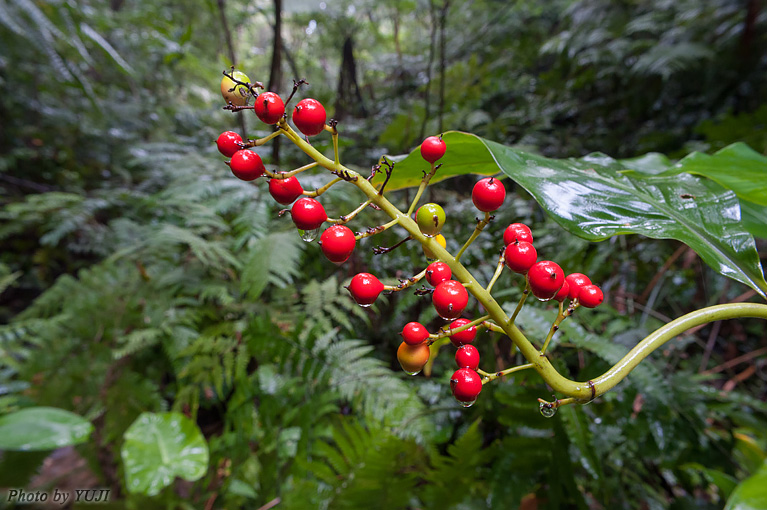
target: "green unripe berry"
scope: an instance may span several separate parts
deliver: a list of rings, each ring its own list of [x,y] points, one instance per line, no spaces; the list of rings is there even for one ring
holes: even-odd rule
[[[231,103],[236,106],[246,106],[250,95],[248,88],[242,85],[237,84],[227,76],[224,76],[221,81],[221,92],[224,99],[227,103]],[[235,70],[231,74],[232,77],[241,82],[246,83],[250,83],[248,76],[243,72]]]
[[[446,220],[446,216],[442,207],[434,203],[427,203],[420,207],[416,212],[415,219],[422,233],[427,236],[432,237],[439,234]]]

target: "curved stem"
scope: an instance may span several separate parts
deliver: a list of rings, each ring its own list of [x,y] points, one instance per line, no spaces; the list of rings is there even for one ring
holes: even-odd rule
[[[430,249],[436,257],[450,267],[454,278],[466,285],[467,289],[481,305],[493,321],[506,333],[528,362],[552,389],[569,397],[574,401],[587,402],[603,394],[624,379],[636,365],[656,349],[677,335],[695,326],[721,320],[748,317],[767,319],[767,305],[752,303],[737,303],[718,305],[691,312],[661,327],[636,345],[624,358],[602,375],[592,380],[580,382],[569,379],[560,374],[549,361],[512,322],[500,305],[487,290],[479,285],[473,275],[453,256],[433,239],[423,235],[415,221],[378,193],[372,184],[357,173],[326,157],[298,135],[283,117],[279,126],[282,133],[322,167],[334,172],[341,172],[377,206],[409,233],[410,237]]]
[[[456,255],[455,258],[458,262],[467,248],[473,243],[483,230],[487,224],[491,221],[491,217],[490,213],[486,212],[484,220],[479,220],[475,229],[470,237]]]

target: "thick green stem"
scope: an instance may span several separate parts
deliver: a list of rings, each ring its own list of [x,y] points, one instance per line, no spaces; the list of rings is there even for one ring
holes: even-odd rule
[[[528,362],[553,390],[580,402],[587,402],[603,394],[624,379],[638,363],[663,344],[686,330],[699,325],[720,320],[749,317],[767,319],[767,305],[751,303],[738,303],[718,305],[691,312],[661,327],[636,345],[623,359],[601,376],[585,382],[571,380],[561,375],[546,358],[513,323],[499,304],[486,289],[479,285],[469,271],[433,238],[424,236],[413,219],[401,211],[379,193],[372,184],[357,173],[326,157],[294,132],[283,118],[280,124],[281,131],[295,144],[321,166],[342,175],[359,189],[377,206],[393,219],[415,239],[451,268],[454,279],[462,282],[494,322],[506,333]]]

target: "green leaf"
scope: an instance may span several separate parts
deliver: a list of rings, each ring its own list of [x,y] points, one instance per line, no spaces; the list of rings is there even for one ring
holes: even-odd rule
[[[715,182],[685,173],[657,176],[648,173],[644,164],[636,166],[646,169],[641,172],[627,169],[625,165],[603,154],[592,154],[580,159],[551,159],[517,150],[467,133],[449,132],[442,136],[448,147],[434,181],[466,173],[490,175],[500,170],[528,191],[551,216],[570,233],[591,241],[603,240],[615,235],[634,233],[657,239],[678,239],[694,249],[708,265],[721,274],[746,284],[767,298],[767,287],[753,238],[741,223],[740,205],[734,192],[723,189]],[[426,165],[415,149],[409,156],[397,162],[389,186],[395,188],[418,185]]]
[[[767,158],[743,143],[735,143],[724,148],[712,155],[695,152],[680,160],[674,168],[667,171],[662,175],[677,175],[683,172],[704,176],[717,182],[722,186],[735,192],[739,198],[762,205],[767,205]]]
[[[151,496],[157,495],[163,488],[169,486],[177,476],[189,481],[194,481],[204,476],[208,468],[209,454],[207,443],[197,425],[183,414],[172,413],[142,413],[124,434],[124,442],[121,453],[125,471],[127,489],[131,493],[139,493]]]
[[[767,239],[767,206],[761,206],[745,200],[740,200],[742,220],[745,227],[754,237],[758,237],[763,239]]]
[[[766,461],[756,473],[739,484],[734,491],[728,501],[725,510],[758,510],[767,508],[767,463]]]
[[[85,442],[91,434],[93,427],[90,422],[79,416],[66,410],[48,407],[31,407],[0,417],[0,450],[33,451],[53,450],[65,446],[79,444]]]

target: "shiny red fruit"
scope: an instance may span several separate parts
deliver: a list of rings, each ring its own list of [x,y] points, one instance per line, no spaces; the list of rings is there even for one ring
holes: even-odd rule
[[[565,280],[562,286],[555,296],[553,297],[557,301],[562,302],[568,297],[569,291],[569,285],[567,281],[568,280]]]
[[[227,131],[220,134],[216,142],[219,152],[225,156],[230,158],[238,151],[242,149],[239,143],[242,143],[242,138],[238,133],[231,131]]]
[[[572,273],[566,276],[566,280],[569,285],[568,297],[571,299],[575,299],[579,297],[579,293],[583,287],[592,283],[589,277],[581,273]]]
[[[478,350],[472,345],[463,345],[456,351],[455,360],[459,368],[468,368],[476,371],[479,365],[480,357]]]
[[[434,163],[443,157],[446,151],[446,144],[440,137],[434,136],[428,136],[422,143],[420,147],[420,152],[423,159],[433,164]]]
[[[269,191],[272,197],[279,203],[283,205],[288,205],[295,201],[299,197],[303,195],[303,189],[298,180],[294,175],[283,179],[276,177],[269,180]]]
[[[457,347],[467,344],[471,344],[475,339],[477,334],[477,330],[475,326],[473,326],[462,331],[454,333],[449,337],[453,345]],[[451,330],[467,325],[471,322],[469,319],[464,318],[460,318],[453,321],[450,325]]]
[[[448,280],[438,284],[432,296],[433,305],[440,317],[447,319],[455,319],[460,316],[468,303],[468,293],[462,283],[455,280]]]
[[[565,281],[564,273],[559,265],[551,261],[542,261],[533,265],[527,273],[527,279],[530,285],[531,292],[538,298],[542,300],[550,300],[556,295],[563,285]]]
[[[320,240],[321,248],[324,254],[331,262],[338,263],[344,262],[351,256],[356,244],[356,239],[353,231],[344,225],[333,225],[325,230],[322,234]]]
[[[418,322],[410,322],[404,326],[401,334],[405,343],[409,345],[416,345],[421,344],[429,338],[429,333],[425,326]]]
[[[232,155],[229,165],[233,174],[238,178],[245,181],[251,181],[256,179],[265,173],[265,167],[259,155],[253,151],[247,150],[239,150]]]
[[[535,263],[537,259],[537,252],[531,243],[524,241],[518,242],[514,241],[506,247],[504,252],[505,264],[513,271],[520,274],[526,274]]]
[[[483,212],[492,212],[498,209],[505,202],[506,192],[504,185],[500,180],[494,177],[490,177],[482,179],[476,183],[472,191],[472,199],[476,208]]]
[[[474,402],[482,389],[482,385],[481,378],[477,372],[469,368],[459,368],[451,377],[450,384],[453,395],[459,402],[466,403]]]
[[[596,285],[590,284],[581,288],[578,298],[581,305],[588,308],[594,308],[598,306],[603,302],[604,298],[602,290]]]
[[[384,288],[383,284],[373,275],[368,273],[357,273],[352,279],[347,289],[357,303],[363,306],[369,306],[375,301]]]
[[[521,223],[513,223],[506,228],[503,235],[504,244],[509,245],[515,241],[533,243],[533,237],[530,229],[528,226]]]
[[[275,124],[282,118],[285,112],[285,106],[283,101],[279,95],[273,92],[264,92],[258,95],[254,103],[254,110],[259,119],[266,124]]]
[[[429,284],[436,287],[439,284],[451,278],[452,276],[452,272],[449,266],[445,262],[437,261],[427,265],[425,277]]]
[[[318,100],[307,98],[298,102],[294,109],[292,118],[296,128],[306,136],[313,136],[319,134],[324,129],[327,117],[326,112],[323,106]]]
[[[291,210],[292,219],[297,228],[304,230],[313,230],[318,228],[327,220],[327,216],[323,206],[315,199],[307,197],[303,197],[294,203]]]

